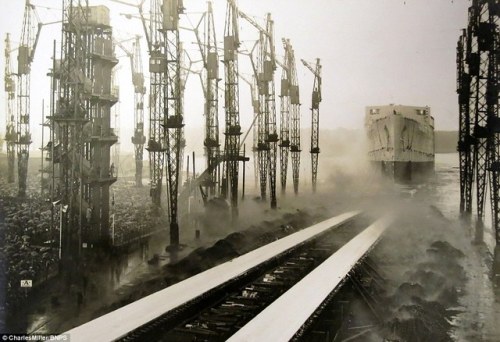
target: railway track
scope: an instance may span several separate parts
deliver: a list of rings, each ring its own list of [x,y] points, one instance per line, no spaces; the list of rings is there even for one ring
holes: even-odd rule
[[[279,297],[369,225],[371,220],[365,217],[361,216],[334,229],[330,230],[274,259],[270,262],[261,265],[236,281],[219,288],[196,303],[176,312],[153,321],[131,332],[119,340],[124,341],[142,341],[146,340],[165,341],[225,341],[248,322]]]

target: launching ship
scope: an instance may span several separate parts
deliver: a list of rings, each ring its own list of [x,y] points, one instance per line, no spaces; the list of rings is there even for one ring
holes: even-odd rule
[[[434,119],[430,114],[430,107],[407,106],[390,104],[390,105],[366,107],[365,125],[368,142],[368,157],[371,163],[384,174],[393,178],[397,181],[421,181],[434,172]]]

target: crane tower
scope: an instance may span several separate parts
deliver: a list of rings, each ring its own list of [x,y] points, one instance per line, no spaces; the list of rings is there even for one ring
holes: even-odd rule
[[[7,32],[5,40],[5,60],[4,83],[4,87],[6,103],[6,131],[5,138],[7,153],[8,164],[7,179],[9,183],[14,183],[15,154],[16,152],[16,138],[17,140],[15,124],[15,79],[14,81],[10,55],[11,53],[10,36]]]
[[[146,141],[146,138],[144,134],[144,98],[146,91],[145,85],[141,52],[140,36],[136,36],[134,44],[133,55],[131,58],[132,78],[134,89],[134,134],[132,138],[132,143],[134,144],[136,173],[135,174],[135,180],[136,186],[142,186],[143,155],[144,145]]]
[[[132,83],[134,90],[134,134],[131,139],[132,143],[134,144],[135,160],[135,184],[138,188],[142,186],[143,154],[144,145],[146,141],[146,138],[144,134],[144,98],[146,91],[141,53],[140,36],[137,35],[134,40],[132,52],[122,44],[124,42],[115,42],[126,54],[130,61],[130,66],[132,78]]]
[[[224,172],[225,172],[222,190],[230,200],[233,220],[238,216],[238,178],[240,155],[240,140],[241,130],[239,112],[239,96],[238,73],[238,48],[240,44],[238,28],[238,12],[236,0],[228,0],[226,15],[224,34],[224,54],[225,76],[225,151],[224,159],[225,161]]]
[[[150,173],[150,193],[153,203],[158,210],[161,204],[162,183],[164,167],[164,160],[166,148],[164,121],[165,114],[164,93],[166,86],[167,79],[166,74],[167,70],[166,43],[163,31],[163,11],[162,13],[163,0],[151,0],[151,5],[150,38],[149,49],[150,57],[149,61],[150,83],[150,102],[149,125],[149,136],[147,149],[149,153]]]
[[[472,166],[473,150],[473,139],[471,133],[471,124],[469,108],[470,84],[471,80],[466,61],[467,37],[465,29],[457,44],[457,91],[459,99],[459,114],[460,118],[459,123],[459,135],[458,148],[460,164],[460,211],[471,214],[472,210],[472,190],[473,174],[474,170]]]
[[[170,242],[172,246],[177,246],[179,242],[178,207],[178,191],[180,167],[182,158],[183,144],[183,125],[181,75],[181,53],[182,47],[179,40],[179,16],[184,11],[182,0],[164,0],[163,5],[162,26],[161,30],[164,34],[165,50],[165,54],[160,58],[165,58],[165,72],[166,81],[162,91],[165,113],[163,125],[166,133],[167,174],[170,222]]]
[[[280,145],[280,176],[282,193],[284,194],[286,190],[286,186],[288,166],[288,158],[290,146],[290,103],[291,105],[290,96],[290,79],[289,58],[287,42],[288,41],[282,40],[285,51],[285,55],[282,70],[280,94],[281,101],[280,104],[280,135],[281,137],[279,147]]]
[[[260,56],[259,61],[261,62],[260,75],[260,93],[261,99],[260,103],[266,124],[266,134],[267,132],[266,142],[269,146],[268,157],[269,179],[270,197],[270,204],[273,209],[277,207],[276,186],[277,144],[279,140],[277,131],[276,122],[275,88],[274,79],[274,73],[276,69],[274,38],[274,23],[271,19],[270,13],[268,13],[266,23],[266,33],[264,36],[264,44],[260,44]]]
[[[30,94],[31,64],[33,60],[39,35],[42,24],[38,24],[38,30],[35,37],[36,22],[37,18],[34,6],[27,0],[25,4],[24,15],[20,44],[18,50],[18,67],[17,74],[18,78],[17,87],[18,85],[17,93],[18,101],[17,105],[16,132],[16,139],[18,163],[18,176],[19,188],[18,193],[21,197],[26,195],[29,152],[29,147],[31,143],[30,120]]]
[[[499,92],[498,84],[499,80],[499,50],[500,40],[499,27],[500,13],[498,9],[498,1],[490,0],[474,0],[469,8],[468,26],[459,39],[457,46],[457,88],[459,107],[459,135],[458,148],[460,159],[460,211],[470,214],[472,210],[472,190],[474,179],[476,183],[477,228],[482,228],[476,231],[481,233],[483,224],[487,181],[489,178],[490,196],[492,215],[492,226],[495,227],[497,244],[500,243],[500,143]],[[481,239],[480,233],[476,236]]]
[[[213,13],[212,2],[209,0],[207,9],[202,18],[204,21],[204,30],[203,43],[197,28],[194,30],[202,57],[203,67],[203,71],[201,77],[205,99],[204,111],[205,121],[205,133],[204,144],[207,163],[208,177],[204,180],[203,185],[207,191],[207,195],[214,196],[216,193],[217,173],[220,153],[219,130],[218,111],[218,90],[219,74],[218,63],[219,59]]]
[[[312,186],[313,192],[316,192],[317,179],[318,167],[318,156],[320,152],[319,143],[319,105],[322,99],[321,96],[321,68],[320,59],[316,58],[316,63],[314,67],[306,61],[301,60],[304,65],[313,73],[314,77],[311,106],[312,121],[311,130],[311,145],[310,151],[311,155],[312,175]]]
[[[301,146],[300,129],[300,98],[298,81],[295,58],[294,51],[288,39],[284,41],[285,45],[285,51],[287,58],[287,67],[289,71],[290,116],[291,122],[291,131],[290,148],[292,163],[292,170],[294,193],[298,195],[299,183],[300,161]]]

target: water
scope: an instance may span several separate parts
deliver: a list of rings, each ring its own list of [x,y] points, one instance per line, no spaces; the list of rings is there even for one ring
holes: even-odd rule
[[[443,214],[456,228],[456,236],[449,239],[457,242],[466,255],[464,266],[467,276],[467,280],[460,303],[463,312],[457,315],[453,322],[455,327],[451,334],[455,341],[500,341],[500,302],[499,289],[495,288],[491,279],[491,255],[494,249],[494,237],[491,225],[491,210],[489,204],[489,193],[486,198],[485,219],[485,225],[483,233],[484,246],[475,242],[476,232],[474,223],[465,224],[459,220],[459,163],[458,154],[437,154],[436,159],[436,174],[434,179],[427,184],[414,189],[427,192],[430,196],[429,201],[439,209]]]

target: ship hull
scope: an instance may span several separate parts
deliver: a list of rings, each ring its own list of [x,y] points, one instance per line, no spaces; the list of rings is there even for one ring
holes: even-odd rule
[[[428,107],[391,106],[367,107],[365,126],[369,144],[368,157],[375,169],[397,181],[424,181],[434,172],[434,119],[430,116]]]
[[[434,174],[434,161],[424,161],[420,162],[404,161],[371,161],[371,164],[374,170],[378,170],[379,174],[392,178],[398,182],[422,182],[426,180]]]

